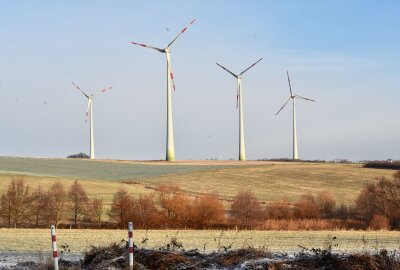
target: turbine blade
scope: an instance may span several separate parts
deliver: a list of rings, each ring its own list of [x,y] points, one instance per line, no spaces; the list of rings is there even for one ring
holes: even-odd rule
[[[182,29],[178,35],[168,44],[167,48],[169,48],[178,38],[178,37],[186,31],[191,24],[192,25],[196,20],[197,19],[193,19],[189,24],[189,25],[188,25]]]
[[[291,88],[291,84],[288,71],[287,70],[287,74],[289,86],[291,96],[293,96],[292,89]]]
[[[275,116],[279,114],[281,112],[279,111],[283,111],[281,110],[285,107],[292,97],[289,97],[288,99],[284,104],[275,115]]]
[[[76,88],[79,92],[81,92],[86,98],[90,98],[89,97],[83,90],[81,90],[79,86],[77,86],[73,81],[72,83]]]
[[[315,100],[304,97],[297,95],[294,96],[297,98],[298,98],[310,101],[315,102]]]
[[[130,43],[136,45],[143,47],[153,49],[158,51],[164,53],[164,49],[162,49],[155,47],[140,43],[132,42]]]
[[[238,77],[238,76],[223,66],[217,63],[216,64],[229,73],[236,78]]]
[[[176,89],[174,79],[173,71],[172,70],[172,66],[170,62],[170,60],[169,62],[167,58],[167,61],[169,69],[169,74],[173,88],[174,92]]]
[[[243,74],[253,67],[264,58],[260,58],[259,60],[254,63],[246,69],[239,74],[241,75]]]
[[[238,109],[239,101],[239,97],[241,86],[240,82],[238,85],[237,94],[236,105],[236,109]]]
[[[90,106],[90,105],[92,101],[90,98],[88,101],[88,104],[86,112],[86,116],[85,123],[87,123],[88,119],[89,112]]]
[[[98,91],[93,94],[92,96],[93,96],[99,93],[103,93],[108,91],[113,88],[112,86],[107,88],[106,88]]]

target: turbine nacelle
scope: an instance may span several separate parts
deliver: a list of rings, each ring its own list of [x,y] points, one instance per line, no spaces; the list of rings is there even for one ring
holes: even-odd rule
[[[309,101],[315,102],[315,100],[308,98],[300,96],[296,94],[293,94],[291,87],[291,84],[288,71],[287,72],[288,83],[289,85],[290,95],[288,99],[275,115],[278,115],[282,109],[286,106],[290,99],[291,100],[292,99],[294,103],[294,99],[297,98],[303,99]]]
[[[87,120],[90,106],[93,101],[95,95],[101,93],[103,93],[113,88],[114,87],[109,87],[96,92],[89,95],[85,92],[78,86],[73,82],[72,83],[78,91],[82,93],[88,100],[88,107],[86,113],[86,122]]]

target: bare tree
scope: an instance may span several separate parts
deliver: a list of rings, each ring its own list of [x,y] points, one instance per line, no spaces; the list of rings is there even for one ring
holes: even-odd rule
[[[244,228],[250,228],[254,221],[259,220],[262,215],[261,207],[259,202],[255,196],[251,191],[247,190],[248,191],[242,191],[238,192],[234,199],[231,207],[232,211],[232,217],[238,221],[240,226]]]
[[[132,199],[126,191],[121,187],[114,195],[112,203],[111,208],[109,211],[109,214],[110,218],[118,224],[119,228],[125,228],[127,223],[129,222],[129,219],[132,213],[132,208],[133,204]]]
[[[164,184],[166,185],[161,185],[157,187],[157,201],[160,208],[159,214],[163,216],[164,220],[165,228],[169,228],[171,224],[175,217],[174,210],[176,210],[176,194],[179,194],[181,191],[179,187],[175,185],[169,184]]]
[[[8,227],[12,227],[16,228],[22,223],[24,223],[24,219],[28,218],[29,204],[29,199],[30,195],[29,190],[29,186],[25,184],[23,177],[16,177],[11,180],[5,193],[1,197],[1,215],[8,225]]]
[[[73,184],[72,184],[68,193],[69,208],[70,208],[72,219],[74,223],[75,227],[78,227],[78,222],[80,223],[84,217],[88,214],[88,207],[89,199],[82,185],[76,180],[75,180]]]
[[[159,225],[160,220],[159,219],[159,215],[155,204],[155,200],[154,198],[155,194],[150,194],[146,195],[139,195],[139,197],[138,198],[134,200],[134,219],[138,221],[137,224],[138,222],[142,228],[147,229],[153,226]]]
[[[104,206],[103,199],[94,198],[92,201],[91,206],[91,210],[90,208],[91,217],[98,223],[98,227],[101,228],[102,220],[102,216],[104,209],[103,210]]]
[[[44,220],[45,219],[44,217],[48,211],[48,197],[47,199],[48,193],[40,186],[39,186],[32,192],[31,197],[30,203],[31,213],[31,219],[33,219],[33,223],[35,227],[39,227]]]
[[[48,218],[49,222],[53,223],[57,227],[62,220],[65,214],[67,199],[66,193],[64,188],[60,181],[57,181],[53,183],[48,191],[49,211],[49,216]]]
[[[396,172],[393,176],[393,180],[390,180],[383,177],[377,179],[378,182],[366,184],[358,197],[356,201],[357,209],[359,214],[364,221],[369,224],[374,216],[378,215],[386,217],[390,222],[391,227],[395,228],[400,226],[400,172]]]

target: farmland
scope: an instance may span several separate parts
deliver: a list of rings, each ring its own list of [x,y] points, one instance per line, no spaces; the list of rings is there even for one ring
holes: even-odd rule
[[[193,230],[136,230],[133,236],[135,244],[144,248],[158,248],[170,243],[172,237],[176,237],[186,250],[191,249],[196,249],[207,252],[216,251],[220,248],[230,246],[234,249],[250,247],[261,248],[276,252],[296,252],[301,250],[300,245],[307,248],[325,248],[332,238],[337,237],[333,242],[333,250],[350,252],[355,251],[372,251],[383,248],[390,250],[397,250],[400,245],[400,232],[380,231],[376,232],[370,231],[292,231],[233,231],[203,230],[199,231]],[[78,253],[88,250],[92,246],[103,246],[126,239],[128,233],[124,230],[80,230],[58,229],[57,233],[59,246],[67,244],[71,252]],[[33,252],[50,251],[50,234],[48,229],[0,229],[0,251],[28,251]],[[149,239],[143,244],[144,239]]]
[[[380,176],[390,177],[395,172],[391,170],[369,169],[353,164],[272,162],[256,161],[243,162],[231,161],[182,161],[171,163],[160,161],[101,161],[54,159],[0,157],[0,192],[5,189],[10,179],[16,175],[23,175],[26,182],[34,188],[39,185],[47,187],[57,179],[65,185],[70,185],[74,180],[78,179],[87,191],[89,197],[100,197],[109,202],[113,194],[122,186],[129,192],[134,195],[144,194],[152,192],[154,187],[162,183],[173,183],[179,185],[186,193],[194,195],[212,192],[217,192],[223,199],[231,199],[238,191],[247,189],[252,190],[261,201],[272,201],[286,199],[290,201],[296,200],[300,195],[308,192],[313,193],[323,189],[331,191],[339,203],[351,204],[365,183],[369,182]]]

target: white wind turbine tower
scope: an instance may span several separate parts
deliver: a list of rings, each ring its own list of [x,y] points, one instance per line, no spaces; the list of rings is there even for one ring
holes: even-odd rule
[[[171,82],[172,80],[172,85],[175,92],[175,86],[173,73],[171,65],[170,54],[170,47],[178,38],[181,34],[185,32],[190,25],[194,23],[196,19],[193,19],[188,26],[184,27],[176,37],[168,44],[166,48],[163,49],[146,45],[141,43],[131,42],[132,44],[156,50],[166,55],[167,67],[167,136],[166,141],[167,139],[166,152],[166,161],[175,161],[174,143],[173,130],[172,113],[171,90]]]
[[[87,124],[88,117],[90,111],[90,159],[95,159],[94,145],[93,126],[93,99],[96,94],[108,91],[109,90],[113,88],[111,87],[104,89],[101,90],[90,95],[87,94],[82,90],[73,82],[72,83],[76,88],[76,89],[84,95],[88,100],[88,102],[86,114],[86,121],[85,121]]]
[[[243,116],[243,108],[242,79],[242,75],[254,66],[264,58],[260,58],[260,59],[244,70],[240,73],[238,75],[229,70],[221,65],[217,63],[216,64],[229,73],[237,79],[237,99],[236,108],[240,107],[239,108],[239,160],[241,161],[245,161],[246,159],[245,150],[244,137]]]
[[[309,101],[315,102],[315,100],[314,100],[297,95],[292,93],[291,85],[288,71],[287,70],[287,75],[289,86],[290,93],[290,97],[288,99],[276,114],[277,116],[283,108],[287,105],[290,100],[291,99],[293,103],[293,159],[295,160],[299,159],[298,156],[297,141],[296,122],[295,100],[297,98],[303,99]]]

